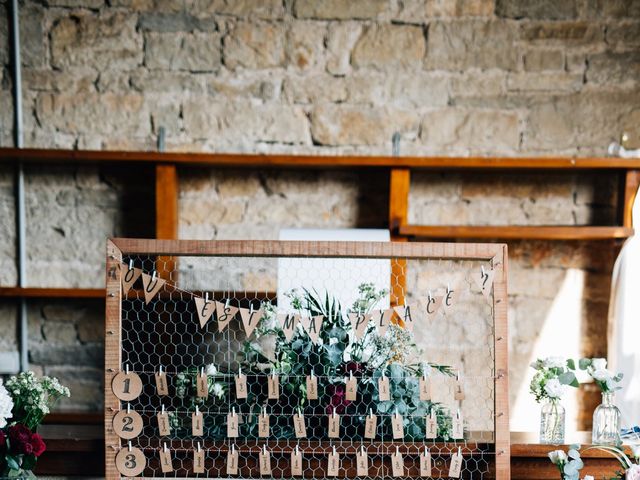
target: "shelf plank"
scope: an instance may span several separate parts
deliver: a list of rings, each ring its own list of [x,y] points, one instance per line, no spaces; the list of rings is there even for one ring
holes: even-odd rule
[[[84,298],[105,299],[105,289],[78,288],[49,288],[27,287],[22,288],[18,287],[0,287],[0,297],[19,298]]]
[[[442,156],[424,157],[362,156],[263,154],[219,153],[202,153],[139,151],[97,151],[81,150],[0,148],[0,162],[12,162],[16,160],[39,163],[166,163],[178,165],[194,165],[228,167],[315,168],[353,168],[364,167],[387,168],[450,169],[564,169],[572,170],[581,169],[640,169],[640,159],[626,159],[615,157],[578,157],[564,156],[542,157],[446,157]]]
[[[633,235],[633,228],[614,226],[437,226],[415,225],[403,225],[398,228],[398,233],[405,236],[435,239],[471,239],[538,240],[596,240],[625,239]]]

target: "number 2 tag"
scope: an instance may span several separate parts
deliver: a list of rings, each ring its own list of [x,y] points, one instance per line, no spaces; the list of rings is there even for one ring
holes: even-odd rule
[[[132,477],[140,475],[144,470],[146,466],[146,459],[142,451],[136,447],[128,448],[125,447],[120,450],[116,456],[115,461],[116,468],[123,476]]]
[[[140,434],[143,428],[143,420],[138,412],[131,410],[121,410],[114,417],[112,423],[114,431],[120,438],[128,440],[135,438]]]

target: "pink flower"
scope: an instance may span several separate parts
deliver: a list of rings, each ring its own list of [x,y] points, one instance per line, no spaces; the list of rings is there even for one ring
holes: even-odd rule
[[[628,480],[640,480],[640,465],[632,465],[626,472],[625,479]]]
[[[331,396],[329,403],[326,408],[326,413],[331,414],[335,411],[336,414],[343,414],[346,408],[351,402],[346,399],[346,395],[345,386],[333,384],[328,386],[327,390]]]

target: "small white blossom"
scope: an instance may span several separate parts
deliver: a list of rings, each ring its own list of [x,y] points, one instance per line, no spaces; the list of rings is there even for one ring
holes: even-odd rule
[[[208,365],[207,365],[205,369],[205,373],[209,376],[213,376],[217,375],[218,371],[215,365],[213,363]]]
[[[562,357],[556,356],[551,356],[553,357],[549,357],[544,360],[544,366],[547,368],[562,368],[565,366],[566,362]]]
[[[548,380],[544,388],[547,395],[550,399],[559,399],[564,395],[566,388],[565,386],[561,384],[559,380],[554,378]]]
[[[607,363],[606,359],[602,358],[594,358],[593,360],[592,358],[591,366],[592,366],[594,370],[605,370],[607,366]]]
[[[626,471],[625,475],[625,479],[628,480],[640,480],[640,465],[633,465]]]
[[[640,444],[636,444],[634,445],[630,445],[630,448],[632,452],[633,457],[637,460],[640,459]]]
[[[594,477],[591,475],[586,475],[584,478],[584,480],[594,480]]]
[[[219,383],[214,383],[212,387],[212,394],[218,398],[222,398],[224,395],[224,390],[223,386]]]
[[[0,428],[4,428],[7,424],[7,419],[12,417],[12,410],[14,405],[13,401],[7,390],[3,384],[2,379],[0,379]]]
[[[612,374],[611,372],[605,369],[597,369],[593,371],[592,376],[595,380],[602,382],[606,382],[607,380],[611,379],[613,375]]]
[[[563,464],[567,461],[567,457],[566,453],[562,450],[556,450],[548,453],[549,459],[550,457],[551,462],[557,465]]]

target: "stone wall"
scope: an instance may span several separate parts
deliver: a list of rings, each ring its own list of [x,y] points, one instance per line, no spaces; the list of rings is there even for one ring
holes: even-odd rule
[[[45,3],[29,0],[21,4],[25,145],[33,148],[154,149],[159,126],[167,130],[167,149],[181,151],[282,152],[329,154],[389,154],[392,133],[400,131],[402,155],[602,155],[624,129],[637,136],[640,126],[640,6],[633,0],[568,0],[564,2],[511,0],[326,0],[227,1],[223,0],[53,0]],[[369,173],[245,172],[184,169],[180,173],[180,235],[184,238],[275,238],[280,227],[384,227],[387,188],[385,175]],[[29,284],[52,286],[99,286],[102,281],[102,252],[105,236],[117,234],[152,236],[149,183],[135,187],[136,174],[99,168],[34,168],[27,170]],[[518,224],[611,224],[616,222],[614,176],[550,176],[492,175],[476,178],[455,174],[419,174],[412,181],[411,219],[425,223]],[[513,379],[522,379],[539,331],[552,311],[568,272],[582,272],[582,354],[604,355],[604,319],[613,251],[612,245],[564,242],[513,242],[511,246],[511,336]],[[99,339],[86,340],[81,332],[87,306],[63,301],[73,319],[54,319],[46,303],[30,305],[31,361],[67,379],[75,372],[68,356],[83,348],[81,374],[89,382],[100,382]],[[15,283],[12,171],[4,166],[0,173],[0,284]],[[12,109],[6,0],[0,0],[0,146],[12,146]],[[100,400],[79,386],[72,406],[93,409]],[[1,326],[12,325],[12,305],[2,305]],[[2,334],[0,348],[15,349],[14,334]],[[512,400],[522,385],[512,380]]]

